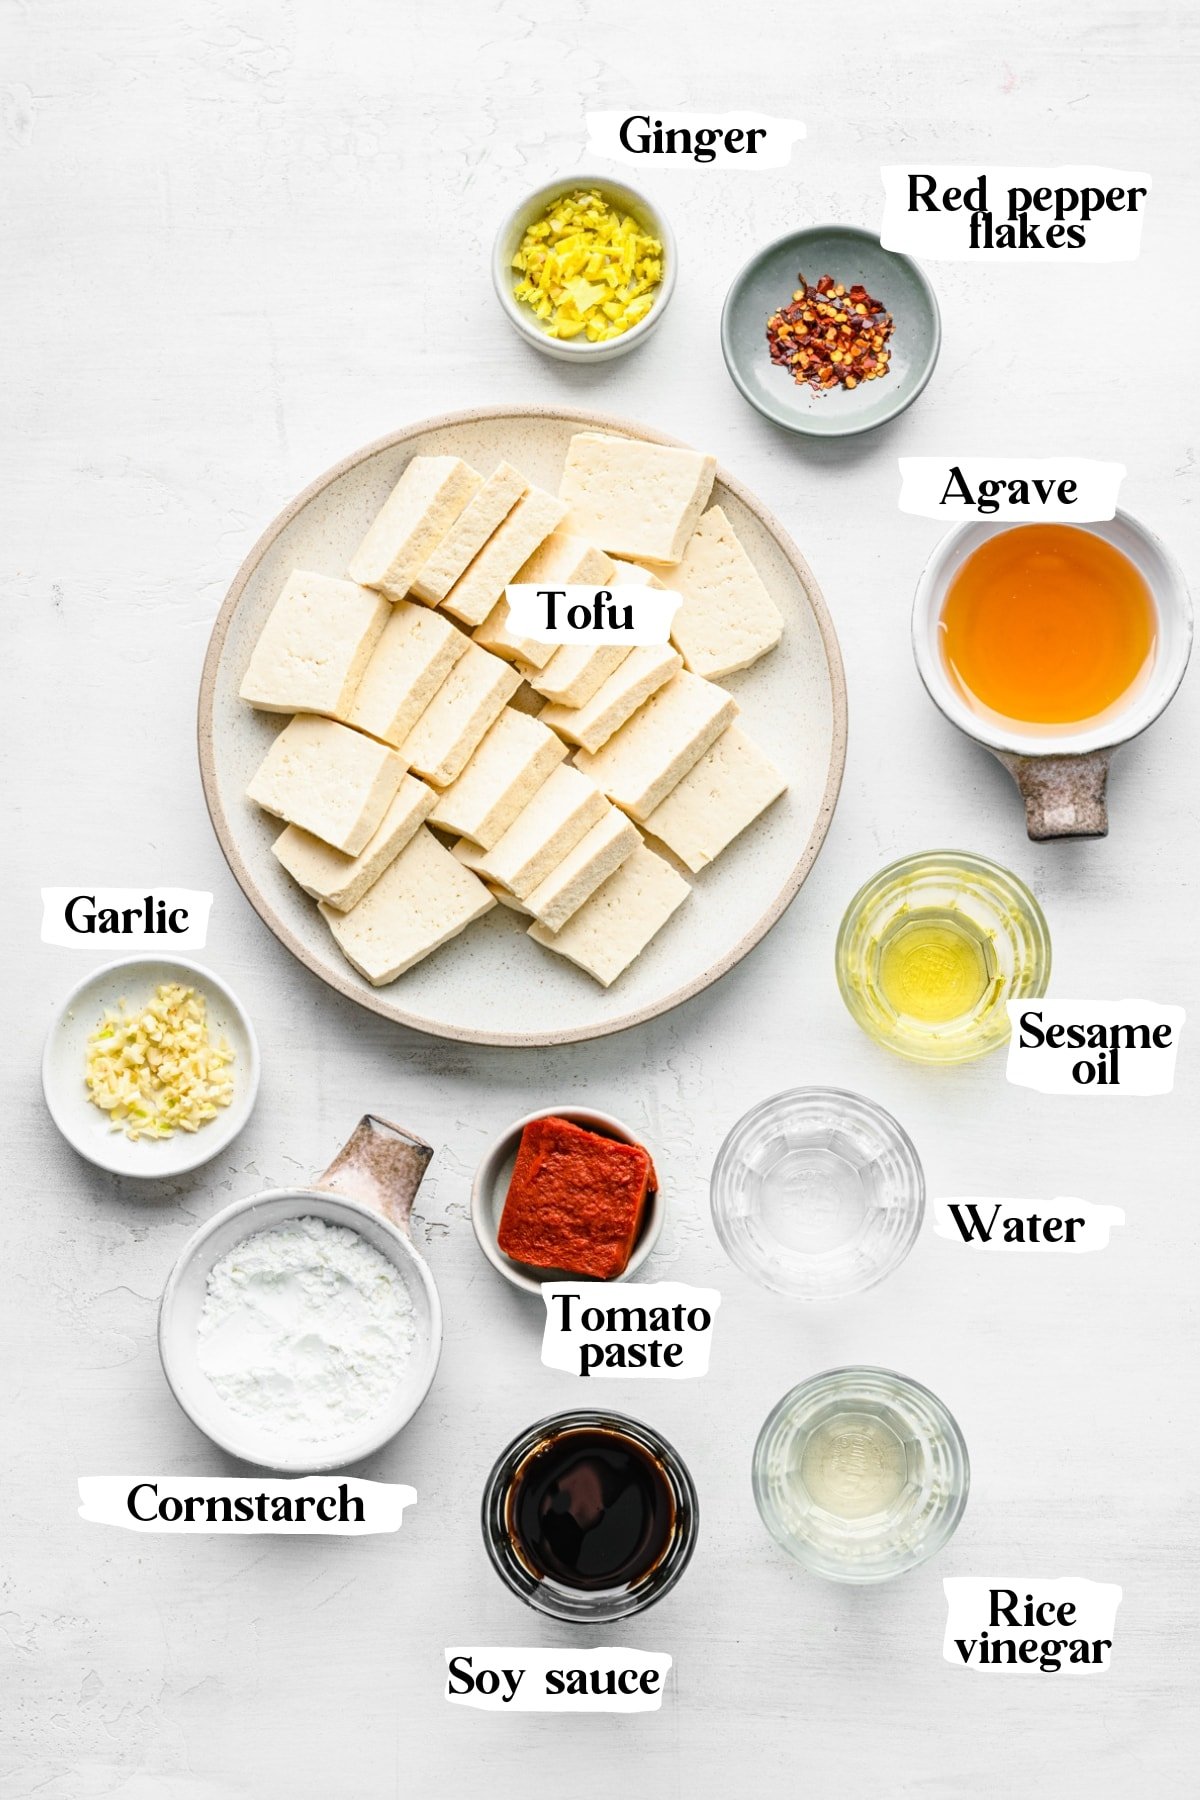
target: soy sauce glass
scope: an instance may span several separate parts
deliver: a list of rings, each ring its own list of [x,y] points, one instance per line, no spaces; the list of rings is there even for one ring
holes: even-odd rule
[[[674,1447],[653,1428],[623,1415],[595,1410],[576,1410],[553,1415],[533,1424],[505,1448],[493,1467],[484,1490],[481,1513],[484,1542],[493,1567],[510,1591],[532,1608],[551,1617],[573,1623],[596,1624],[627,1618],[654,1604],[675,1586],[692,1556],[698,1532],[698,1500],[692,1479]],[[660,1489],[660,1503],[669,1511],[664,1547],[644,1574],[604,1587],[576,1586],[559,1575],[536,1568],[515,1527],[514,1498],[533,1461],[570,1434],[599,1433],[645,1458]]]

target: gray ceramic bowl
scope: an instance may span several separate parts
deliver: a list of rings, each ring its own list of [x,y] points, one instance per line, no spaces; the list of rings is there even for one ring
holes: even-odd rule
[[[883,249],[878,237],[855,226],[829,225],[796,230],[759,251],[737,276],[726,297],[721,324],[722,349],[730,375],[745,398],[763,415],[794,433],[817,437],[840,437],[871,430],[900,414],[918,397],[932,374],[940,346],[940,315],[935,295],[922,270],[906,256]],[[790,300],[800,273],[813,284],[826,272],[848,287],[859,282],[892,314],[895,322],[888,375],[849,391],[839,388],[822,394],[796,382],[788,370],[771,362],[766,337],[766,323],[775,310]]]

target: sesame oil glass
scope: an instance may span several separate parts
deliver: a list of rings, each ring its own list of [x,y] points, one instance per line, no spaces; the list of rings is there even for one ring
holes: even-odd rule
[[[916,1061],[951,1063],[972,1060],[1004,1045],[1011,1034],[1006,1002],[1044,995],[1051,975],[1051,948],[1047,922],[1035,897],[1017,876],[984,858],[960,852],[934,851],[903,858],[875,874],[850,901],[839,931],[835,953],[837,980],[846,1006],[859,1026],[879,1044]]]

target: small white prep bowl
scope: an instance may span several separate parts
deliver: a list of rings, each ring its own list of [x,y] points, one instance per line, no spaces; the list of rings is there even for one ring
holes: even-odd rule
[[[342,1467],[367,1457],[387,1443],[416,1413],[432,1384],[440,1355],[442,1328],[441,1305],[428,1267],[402,1232],[379,1213],[355,1201],[328,1191],[299,1188],[264,1192],[229,1205],[208,1222],[186,1243],[167,1282],[160,1305],[158,1343],[164,1374],[178,1403],[194,1424],[226,1452],[249,1463],[287,1474],[315,1474]],[[297,1444],[231,1409],[222,1399],[199,1366],[197,1330],[212,1267],[219,1258],[248,1236],[302,1217],[314,1217],[355,1231],[396,1267],[413,1301],[416,1339],[411,1358],[401,1367],[392,1397],[385,1409],[343,1436],[323,1442]]]
[[[930,697],[947,718],[963,732],[993,750],[1027,756],[1080,755],[1119,746],[1143,732],[1167,706],[1181,682],[1189,660],[1192,638],[1192,608],[1182,572],[1157,537],[1132,516],[1118,509],[1111,521],[1082,522],[1075,528],[1096,535],[1124,554],[1140,572],[1152,593],[1157,615],[1158,641],[1149,677],[1118,713],[1083,728],[1021,730],[1019,724],[994,721],[975,711],[953,681],[942,656],[938,623],[949,586],[967,558],[994,534],[1021,528],[1020,523],[969,522],[956,527],[938,542],[919,579],[912,615],[912,644],[918,670]]]
[[[101,1169],[126,1177],[158,1179],[176,1176],[201,1166],[229,1145],[247,1123],[256,1101],[260,1071],[259,1049],[252,1022],[234,993],[209,969],[186,960],[141,956],[118,960],[92,971],[70,992],[58,1008],[47,1036],[42,1059],[42,1083],[46,1105],[57,1128],[79,1154]],[[200,990],[206,1001],[209,1032],[215,1040],[225,1036],[234,1051],[232,1102],[194,1133],[177,1130],[170,1138],[132,1140],[110,1126],[109,1117],[89,1100],[85,1080],[87,1040],[106,1012],[124,1000],[149,999],[159,984],[177,982]]]
[[[674,235],[663,213],[642,192],[606,175],[585,172],[564,174],[533,191],[508,215],[498,231],[493,247],[492,274],[497,296],[511,324],[521,337],[545,354],[565,362],[599,362],[622,356],[645,341],[659,324],[673,294],[676,278],[677,251]],[[529,224],[542,215],[553,200],[564,193],[578,189],[599,188],[605,197],[631,214],[661,242],[663,250],[663,274],[647,316],[615,339],[593,343],[583,337],[562,340],[550,338],[531,310],[513,296],[516,275],[510,264]]]
[[[527,1124],[549,1117],[561,1118],[615,1140],[649,1149],[623,1123],[607,1113],[575,1106],[548,1106],[518,1119],[490,1144],[479,1163],[472,1186],[471,1215],[476,1238],[486,1258],[513,1286],[538,1294],[544,1281],[588,1279],[569,1272],[541,1269],[510,1258],[498,1246],[498,1230],[523,1130]],[[659,1238],[665,1218],[665,1204],[660,1185],[649,1196],[639,1235],[625,1269],[615,1280],[626,1280],[647,1260]]]

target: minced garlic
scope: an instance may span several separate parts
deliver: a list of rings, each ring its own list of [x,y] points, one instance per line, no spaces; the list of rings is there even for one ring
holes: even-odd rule
[[[663,246],[631,216],[610,205],[598,188],[564,193],[528,228],[511,264],[522,276],[513,289],[516,300],[529,305],[551,338],[570,339],[584,334],[591,343],[617,338],[649,314],[663,271]]]
[[[234,1082],[228,1070],[235,1054],[224,1039],[215,1044],[209,1039],[204,996],[179,983],[161,983],[148,1005],[132,1010],[123,999],[89,1036],[85,1078],[90,1100],[110,1115],[111,1127],[132,1139],[169,1137],[177,1128],[194,1133],[233,1100]]]

